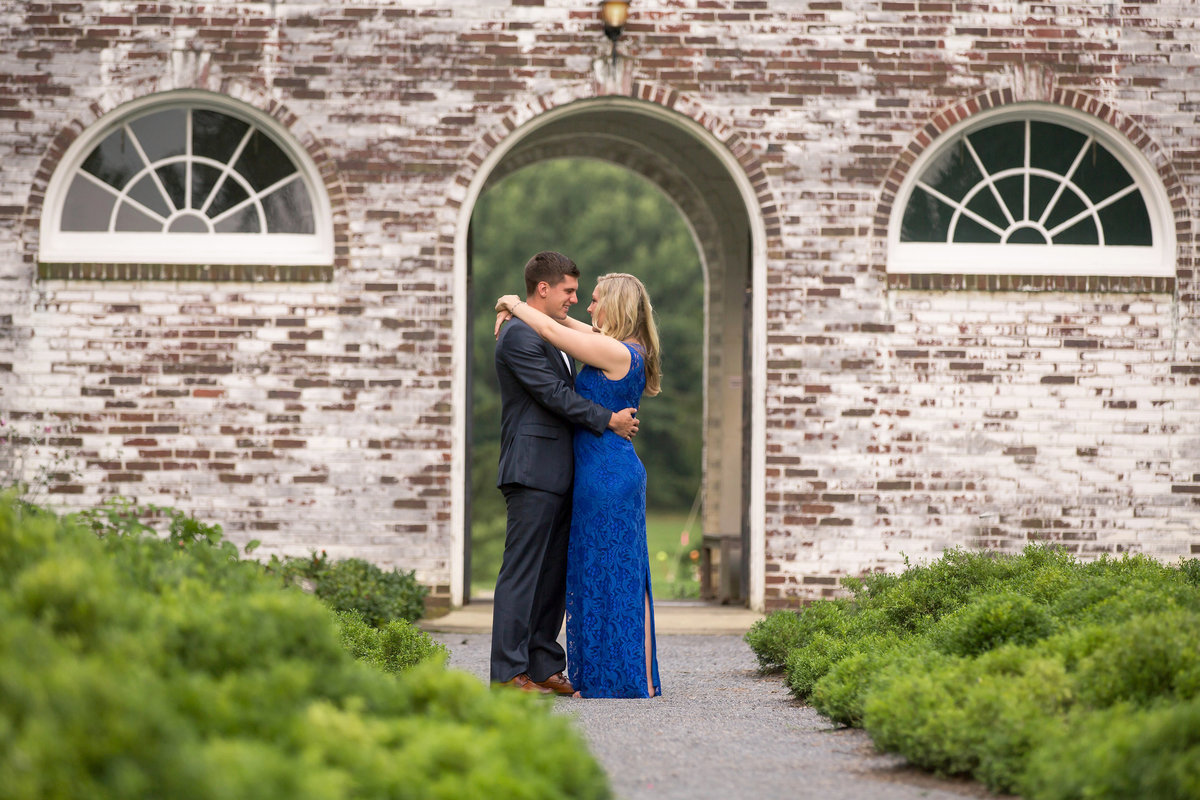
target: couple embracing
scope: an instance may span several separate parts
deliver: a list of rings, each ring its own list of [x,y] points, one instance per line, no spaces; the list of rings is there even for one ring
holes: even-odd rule
[[[591,326],[568,317],[577,299],[580,271],[572,260],[556,252],[541,252],[525,265],[526,298],[508,294],[497,301],[497,341],[495,361],[502,402],[501,447],[498,484],[507,504],[505,550],[495,590],[490,670],[492,683],[538,693],[617,698],[653,697],[660,694],[645,523],[646,473],[631,443],[639,425],[634,415],[642,394],[657,395],[660,382],[659,344],[650,301],[642,283],[630,274],[608,274],[598,280],[588,308]],[[566,612],[566,653],[556,640]],[[575,359],[584,365],[576,378]]]

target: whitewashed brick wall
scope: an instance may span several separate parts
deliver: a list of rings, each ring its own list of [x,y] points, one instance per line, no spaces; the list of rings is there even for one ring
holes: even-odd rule
[[[836,591],[837,578],[933,556],[948,546],[1012,548],[1049,538],[1087,555],[1134,550],[1166,558],[1200,553],[1200,339],[1197,328],[1195,218],[1200,182],[1200,40],[1195,3],[736,2],[635,3],[621,49],[629,58],[632,91],[737,137],[762,169],[768,221],[766,459],[766,606],[788,605]],[[265,552],[355,554],[416,571],[444,602],[450,587],[453,418],[463,390],[453,385],[454,202],[516,110],[593,95],[592,60],[607,54],[594,3],[527,0],[480,2],[0,2],[0,413],[6,418],[69,425],[81,475],[56,484],[56,501],[83,506],[114,492],[178,506],[223,523],[234,540],[263,539]],[[1177,277],[1161,285],[980,290],[888,282],[879,219],[906,153],[939,114],[982,98],[1063,100],[1091,97],[1145,136],[1138,146],[1170,174],[1179,243]],[[331,275],[296,281],[167,281],[38,276],[38,227],[46,184],[69,141],[123,102],[176,87],[225,93],[277,117],[319,163],[333,207],[337,255]]]

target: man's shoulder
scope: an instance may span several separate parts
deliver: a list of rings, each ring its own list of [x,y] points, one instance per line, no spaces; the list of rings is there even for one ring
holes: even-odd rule
[[[497,349],[516,347],[525,348],[540,344],[541,340],[529,325],[514,317],[502,326],[497,343]]]

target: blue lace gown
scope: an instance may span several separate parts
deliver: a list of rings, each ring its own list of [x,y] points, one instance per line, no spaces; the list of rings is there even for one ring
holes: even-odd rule
[[[583,697],[648,698],[646,671],[646,603],[650,601],[651,674],[656,696],[661,693],[654,637],[653,611],[645,521],[646,472],[631,443],[607,429],[600,438],[585,430],[577,430],[574,438],[575,468],[572,520],[568,553],[566,610],[568,677]],[[585,397],[613,411],[638,406],[645,384],[644,360],[638,349],[627,344],[632,356],[629,372],[620,380],[610,380],[599,370],[585,365],[576,378],[576,390]]]

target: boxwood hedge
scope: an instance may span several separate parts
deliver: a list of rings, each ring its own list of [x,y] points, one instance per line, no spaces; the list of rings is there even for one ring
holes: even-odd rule
[[[1041,798],[1200,797],[1200,640],[1200,567],[1195,559],[1170,566],[1137,554],[1082,563],[1055,547],[1031,546],[1014,556],[952,550],[928,566],[909,566],[902,573],[847,580],[850,599],[818,602],[799,611],[778,611],[756,624],[746,636],[764,671],[783,669],[792,692],[837,722],[866,728],[879,748],[904,754],[911,762],[939,773],[971,775],[994,789]]]
[[[521,693],[492,692],[473,676],[444,668],[436,653],[413,666],[395,664],[394,674],[354,658],[343,645],[346,635],[363,637],[360,624],[339,626],[332,612],[309,594],[282,587],[256,563],[239,559],[233,549],[185,536],[128,535],[97,537],[84,523],[15,507],[10,497],[0,501],[0,792],[13,800],[136,798],[289,800],[353,798],[608,797],[606,778],[567,719],[550,714],[549,706]],[[365,642],[361,655],[407,652],[401,630],[392,641]]]

